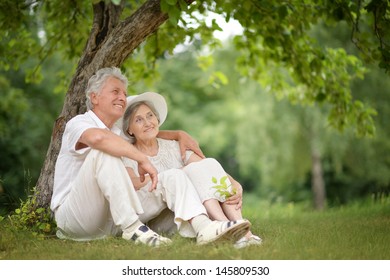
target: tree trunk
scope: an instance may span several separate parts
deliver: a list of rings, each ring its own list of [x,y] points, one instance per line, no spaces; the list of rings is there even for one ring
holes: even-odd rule
[[[325,206],[326,198],[325,184],[323,176],[323,170],[321,160],[320,152],[316,148],[312,148],[311,154],[312,158],[312,183],[311,181],[312,188],[313,200],[314,208],[317,210],[323,210]]]
[[[63,132],[67,121],[76,115],[85,112],[85,91],[89,77],[100,68],[105,67],[114,66],[119,67],[123,62],[146,38],[157,30],[159,26],[165,22],[168,18],[167,14],[161,12],[159,0],[149,0],[143,5],[131,16],[119,23],[119,19],[124,6],[117,6],[111,3],[107,4],[103,1],[93,5],[94,17],[93,24],[89,38],[67,93],[62,111],[60,115],[55,122],[52,133],[51,142],[49,146],[44,164],[41,170],[40,176],[37,182],[35,195],[37,198],[37,203],[39,207],[48,207],[51,199],[53,187],[55,163],[60,149]]]

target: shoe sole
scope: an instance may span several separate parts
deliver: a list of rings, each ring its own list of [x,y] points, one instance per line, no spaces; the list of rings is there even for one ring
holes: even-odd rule
[[[226,229],[225,231],[221,233],[212,240],[204,241],[197,244],[202,245],[208,244],[212,242],[216,242],[220,243],[229,241],[234,243],[244,236],[245,236],[248,231],[250,230],[251,224],[248,220],[244,222],[235,224]]]

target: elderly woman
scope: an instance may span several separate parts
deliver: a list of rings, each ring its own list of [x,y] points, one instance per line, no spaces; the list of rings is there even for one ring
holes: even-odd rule
[[[132,144],[140,151],[145,154],[156,168],[159,174],[173,170],[177,172],[181,170],[185,173],[196,190],[199,198],[205,207],[210,218],[217,221],[239,221],[243,219],[241,211],[242,201],[242,188],[240,184],[224,171],[221,165],[215,159],[209,158],[203,159],[191,151],[187,151],[185,158],[182,158],[179,146],[177,141],[157,138],[159,131],[159,127],[165,121],[167,114],[167,105],[164,98],[159,94],[151,92],[148,92],[135,96],[128,97],[128,106],[123,117],[122,127],[122,131]],[[124,157],[124,162],[134,186],[138,192],[142,202],[144,196],[150,196],[146,191],[151,182],[150,178],[146,178],[142,182],[138,173],[138,162]],[[245,236],[235,242],[235,248],[241,248],[251,245],[258,245],[262,242],[261,238],[248,231]],[[190,209],[192,207],[191,203],[182,206]],[[148,204],[143,207],[155,207]],[[147,217],[147,220],[154,217]]]

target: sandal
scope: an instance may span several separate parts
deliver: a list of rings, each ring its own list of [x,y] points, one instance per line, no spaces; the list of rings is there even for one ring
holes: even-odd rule
[[[245,236],[238,240],[234,245],[235,248],[238,249],[244,248],[251,245],[261,245],[262,243],[262,239],[258,236],[252,234],[250,237],[245,237]]]
[[[261,245],[262,243],[262,239],[258,236],[252,234],[249,238],[249,244],[252,245]]]
[[[244,236],[249,231],[251,224],[248,220],[238,220],[236,221],[214,221],[204,229],[199,232],[197,236],[197,244],[202,245],[218,241],[230,241],[235,242]]]
[[[138,229],[131,233],[124,233],[123,232],[122,237],[127,240],[131,240],[135,242],[135,244],[144,244],[153,247],[158,247],[162,245],[167,245],[173,242],[169,239],[159,235],[145,225],[141,225]]]

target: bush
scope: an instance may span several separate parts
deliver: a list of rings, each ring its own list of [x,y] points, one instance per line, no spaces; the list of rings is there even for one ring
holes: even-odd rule
[[[56,226],[54,219],[52,219],[51,211],[49,207],[48,208],[38,207],[36,200],[36,195],[33,194],[29,195],[26,201],[21,201],[20,207],[15,210],[14,213],[8,216],[11,225],[14,229],[31,231],[33,235],[39,238],[42,238],[54,235],[55,234]]]

